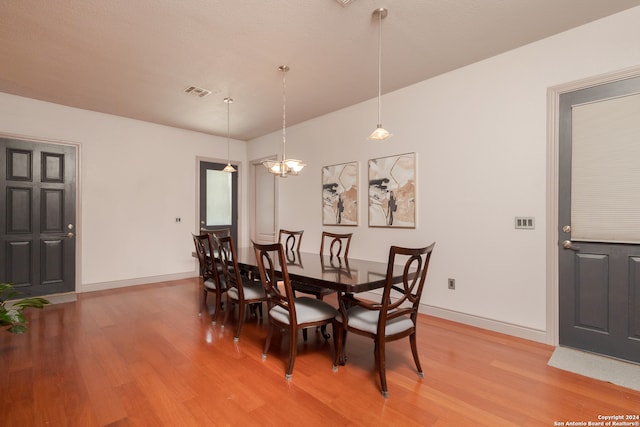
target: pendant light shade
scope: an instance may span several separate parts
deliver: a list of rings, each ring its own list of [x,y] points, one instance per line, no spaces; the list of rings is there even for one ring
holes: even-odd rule
[[[384,140],[392,136],[390,132],[383,128],[381,122],[381,54],[382,50],[381,46],[382,44],[382,21],[387,15],[389,11],[385,8],[378,8],[373,11],[373,17],[378,18],[379,28],[378,53],[378,119],[376,128],[367,139],[374,140]]]
[[[299,160],[286,158],[286,84],[285,75],[289,70],[289,66],[284,65],[277,67],[283,74],[282,84],[283,112],[282,117],[283,121],[282,132],[283,144],[282,161],[272,160],[268,160],[261,162],[269,171],[271,173],[279,176],[285,178],[291,175],[298,175],[300,172],[306,165]]]
[[[224,172],[228,172],[232,173],[237,171],[230,163],[230,156],[229,152],[230,142],[230,104],[233,103],[233,99],[229,97],[225,98],[224,97],[224,101],[227,105],[227,153],[228,163],[223,169]]]

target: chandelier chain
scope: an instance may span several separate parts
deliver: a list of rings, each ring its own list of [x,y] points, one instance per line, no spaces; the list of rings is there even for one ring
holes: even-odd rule
[[[282,91],[283,107],[282,111],[283,127],[283,159],[282,157],[283,163],[286,158],[286,73],[289,69],[283,69],[283,76]]]
[[[229,146],[230,136],[230,104],[233,100],[230,98],[226,98],[225,100],[227,104],[227,150],[228,164],[230,161],[230,150]]]
[[[379,28],[378,53],[378,124],[381,124],[381,87],[382,51],[382,20],[383,16],[382,15],[382,11],[378,12]]]

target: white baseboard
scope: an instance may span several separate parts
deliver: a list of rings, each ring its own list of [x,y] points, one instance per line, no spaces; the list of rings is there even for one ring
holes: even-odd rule
[[[124,287],[141,285],[168,281],[179,280],[196,277],[198,273],[192,271],[167,275],[138,278],[115,281],[93,283],[89,284],[81,284],[77,290],[78,293],[90,292]]]
[[[530,328],[495,320],[456,311],[442,308],[421,303],[419,312],[425,314],[480,328],[529,340],[552,345],[551,337],[549,337],[546,331]],[[374,300],[380,300],[381,294],[379,290],[367,292],[362,294],[365,298],[368,296]]]
[[[549,340],[546,331],[530,328],[508,323],[455,311],[441,308],[424,304],[421,304],[420,312],[426,314],[480,328],[542,343],[549,344]]]
[[[546,331],[534,329],[460,312],[455,311],[425,304],[421,304],[420,308],[420,312],[425,314],[492,331],[547,344],[551,344],[548,335]],[[77,292],[79,293],[103,290],[154,283],[197,277],[197,272],[190,271],[190,272],[159,276],[155,276],[115,281],[86,284],[81,285]],[[370,296],[381,297],[374,292],[370,292]]]

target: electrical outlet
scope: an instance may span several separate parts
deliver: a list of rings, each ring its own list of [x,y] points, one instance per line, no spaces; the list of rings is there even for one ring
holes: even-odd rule
[[[528,229],[532,230],[535,229],[535,218],[533,217],[515,217],[515,228],[518,229]]]
[[[455,279],[451,278],[449,278],[448,281],[448,289],[455,290]]]

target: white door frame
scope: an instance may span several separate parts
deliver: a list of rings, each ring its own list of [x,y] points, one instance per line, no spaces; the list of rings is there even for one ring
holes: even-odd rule
[[[249,192],[250,224],[250,236],[251,240],[258,242],[256,233],[257,233],[256,221],[257,215],[256,197],[255,174],[255,166],[261,166],[263,160],[272,160],[277,157],[273,155],[262,158],[252,160],[250,161],[249,182],[251,183]],[[279,196],[278,198],[279,185],[278,180],[275,180],[274,191],[274,233],[277,233],[279,226],[278,204]]]

